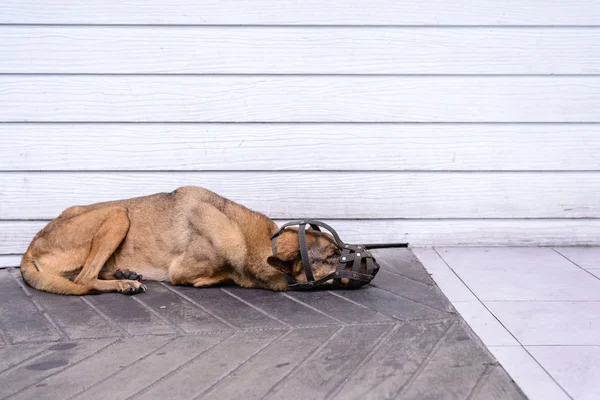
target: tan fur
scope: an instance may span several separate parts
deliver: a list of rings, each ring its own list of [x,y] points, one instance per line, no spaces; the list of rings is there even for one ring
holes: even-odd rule
[[[22,260],[21,271],[25,282],[36,289],[59,294],[81,295],[96,292],[118,292],[134,294],[145,290],[145,286],[136,279],[120,279],[123,272],[133,271],[145,279],[202,287],[226,283],[233,283],[243,287],[265,288],[278,291],[288,289],[282,272],[293,274],[300,281],[303,277],[299,256],[297,230],[287,229],[278,240],[277,255],[272,255],[270,236],[277,230],[277,225],[270,219],[205,189],[187,186],[170,193],[161,193],[144,197],[72,207],[53,220],[36,235]],[[308,246],[315,279],[328,273],[335,267],[333,259],[338,252],[330,236],[319,232],[307,231]]]

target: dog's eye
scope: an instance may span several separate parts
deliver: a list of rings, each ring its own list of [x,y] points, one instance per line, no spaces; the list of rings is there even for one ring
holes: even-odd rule
[[[338,256],[338,254],[334,254],[336,253],[330,255],[326,258],[329,259],[331,259],[339,257]]]

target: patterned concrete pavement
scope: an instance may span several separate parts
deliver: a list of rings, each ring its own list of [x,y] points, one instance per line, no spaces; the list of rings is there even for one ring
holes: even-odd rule
[[[17,269],[0,269],[0,398],[29,399],[127,399],[131,398],[210,399],[378,399],[391,398],[414,399],[525,399],[523,394],[451,305],[409,249],[387,249],[374,252],[383,268],[370,286],[354,291],[320,291],[279,293],[230,287],[199,289],[147,282],[148,292],[132,297],[116,294],[81,297],[68,297],[39,292],[24,286]]]

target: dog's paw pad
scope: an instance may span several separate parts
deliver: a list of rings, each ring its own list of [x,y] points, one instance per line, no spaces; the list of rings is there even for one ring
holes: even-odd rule
[[[129,270],[123,270],[117,269],[114,273],[115,278],[121,280],[126,280],[124,279],[131,280],[139,281],[142,279],[142,275]]]

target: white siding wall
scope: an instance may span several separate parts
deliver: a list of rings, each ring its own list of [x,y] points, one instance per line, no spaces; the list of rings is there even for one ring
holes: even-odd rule
[[[600,3],[596,0],[422,0],[237,0],[223,1],[61,0],[0,0],[0,265],[14,265],[36,231],[67,206],[166,191],[187,183],[204,186],[281,220],[309,216],[330,220],[349,241],[409,241],[414,245],[545,244],[600,244]]]

